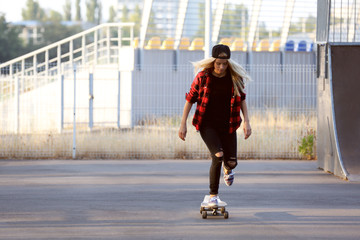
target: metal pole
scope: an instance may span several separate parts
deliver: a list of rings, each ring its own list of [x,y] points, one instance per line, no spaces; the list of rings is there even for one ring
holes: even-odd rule
[[[60,92],[60,120],[59,129],[59,133],[62,133],[64,126],[64,76],[61,72],[59,76]]]
[[[212,45],[211,41],[212,25],[212,5],[211,7],[212,0],[206,0],[205,13],[205,46],[204,57],[209,59],[211,50]]]
[[[15,82],[15,110],[16,108],[15,117],[15,133],[18,134],[19,132],[19,124],[20,106],[20,88],[19,90],[20,80],[18,76],[14,78]]]
[[[118,91],[117,108],[117,125],[120,130],[120,87],[121,73],[119,69],[118,74],[118,86],[117,93]]]
[[[86,54],[87,56],[86,51],[86,42],[85,35],[83,35],[82,38],[82,52],[81,56],[82,60],[81,63],[83,64],[87,63],[87,59]]]
[[[106,38],[107,58],[107,63],[110,64],[111,64],[111,56],[110,43],[111,43],[110,39],[111,37],[110,33],[110,29],[109,25],[106,29],[106,33],[107,39]]]
[[[73,115],[73,151],[72,156],[74,160],[76,157],[76,65],[73,65],[74,77],[74,98]]]
[[[93,101],[94,97],[93,88],[93,73],[90,73],[89,76],[89,127],[90,131],[92,130],[93,126]]]
[[[95,30],[94,35],[94,54],[93,65],[96,65],[98,62],[98,30]]]

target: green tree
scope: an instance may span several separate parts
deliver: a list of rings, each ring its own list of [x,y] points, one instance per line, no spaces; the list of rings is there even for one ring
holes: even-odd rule
[[[64,14],[64,18],[66,21],[70,21],[72,20],[71,7],[71,0],[66,0],[64,7],[63,5]]]
[[[261,39],[265,39],[269,38],[269,32],[266,27],[266,23],[262,21],[258,23],[258,30],[257,28],[258,34],[258,38]]]
[[[142,11],[139,5],[137,4],[133,12],[130,12],[128,8],[125,5],[124,8],[122,10],[122,15],[120,21],[123,22],[131,22],[135,23],[133,31],[134,37],[139,37],[140,35],[140,28],[142,15]],[[123,28],[122,32],[122,36],[127,37],[131,36],[130,35],[130,29],[128,28]],[[150,17],[149,28],[149,29],[152,29],[154,27],[153,20],[152,22]],[[149,31],[150,32],[152,30],[149,30]]]
[[[44,17],[45,22],[56,22],[60,23],[63,19],[63,16],[58,12],[54,10],[50,10],[49,14]]]
[[[116,12],[113,6],[112,5],[109,9],[109,18],[108,22],[115,22]]]
[[[80,25],[67,26],[62,24],[62,16],[59,12],[52,10],[51,10],[45,21],[41,24],[44,28],[43,35],[43,41],[39,47],[45,46],[53,43],[75,34],[81,31],[82,29]]]
[[[120,20],[122,21],[120,22],[125,22],[129,21],[129,10],[125,5],[122,10],[122,15]]]
[[[240,5],[236,4],[225,4],[222,21],[220,26],[219,39],[226,37],[241,37],[245,39],[247,34],[248,30],[249,15],[247,7],[243,4]],[[199,28],[195,35],[197,37],[204,37],[205,31],[205,3],[199,3],[199,10],[198,14],[199,20]],[[212,18],[214,21],[214,12]]]
[[[98,2],[98,6],[96,14],[97,14],[97,22],[95,23],[99,24],[101,23],[102,17],[102,6],[101,2],[102,1]]]
[[[249,18],[248,10],[244,4],[239,5],[231,4],[226,4],[224,10],[222,21],[219,34],[219,39],[225,37],[240,37],[246,38],[246,36],[241,36],[245,34],[241,34],[243,33],[247,33],[247,29]]]
[[[75,20],[77,21],[81,21],[81,12],[80,1],[82,0],[76,0],[76,15]]]
[[[22,42],[18,35],[19,35],[20,31],[20,29],[16,27],[9,27],[9,25],[4,15],[0,13],[0,63],[5,62],[14,58],[18,56],[22,53],[23,49]]]
[[[157,23],[156,22],[156,16],[153,10],[151,10],[149,20],[147,34],[150,36],[159,36],[163,34],[164,34],[164,29],[158,27]],[[140,21],[141,23],[141,20]]]
[[[134,37],[139,37],[140,35],[140,29],[142,13],[141,9],[139,5],[136,5],[134,11],[129,17],[129,22],[133,22],[135,23],[134,30]]]
[[[199,3],[199,10],[198,14],[199,20],[199,28],[196,33],[195,36],[196,37],[204,37],[205,33],[205,4],[203,3]]]
[[[316,24],[317,20],[316,17],[312,16],[313,15],[309,15],[307,19],[305,21],[306,32],[315,32],[316,30]]]
[[[23,20],[36,20],[40,21],[44,20],[45,14],[44,10],[42,9],[37,1],[31,0],[27,0],[26,4],[26,8],[22,9],[22,14]]]
[[[316,18],[310,15],[306,18],[299,18],[299,21],[295,22],[292,22],[290,26],[289,32],[294,33],[301,33],[299,32],[309,33],[314,32],[316,29]]]
[[[44,24],[44,29],[42,46],[45,46],[53,43],[80,32],[82,30],[80,25],[69,26],[63,25],[60,21],[56,21],[54,22],[48,22]]]
[[[87,0],[86,5],[87,9],[86,11],[87,21],[92,23],[99,24],[101,21],[102,13],[101,15],[102,8],[101,3],[96,0]]]

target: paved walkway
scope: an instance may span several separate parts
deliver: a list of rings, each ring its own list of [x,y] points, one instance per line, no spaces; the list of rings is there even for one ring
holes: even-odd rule
[[[104,160],[90,161],[54,160],[24,161],[15,160],[9,161],[1,160],[0,165],[0,239],[7,239],[198,239],[277,239],[360,239],[360,183],[347,182],[317,169],[316,162],[300,161],[241,161],[237,169],[234,186],[228,187],[221,180],[220,197],[228,203],[229,219],[217,218],[202,219],[199,210],[200,203],[208,190],[208,176],[209,160],[148,160],[110,161]]]

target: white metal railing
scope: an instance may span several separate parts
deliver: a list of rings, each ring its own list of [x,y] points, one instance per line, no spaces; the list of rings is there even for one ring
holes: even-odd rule
[[[117,61],[117,53],[123,45],[131,46],[133,39],[133,31],[134,23],[106,23],[82,32],[42,48],[9,61],[0,65],[0,78],[19,76],[47,76],[57,74],[61,72],[61,67],[63,63],[78,64],[112,63]]]

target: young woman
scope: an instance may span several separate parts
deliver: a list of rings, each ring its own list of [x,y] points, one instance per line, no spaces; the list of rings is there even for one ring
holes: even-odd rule
[[[246,140],[251,134],[251,128],[245,99],[246,95],[244,91],[244,83],[250,79],[244,69],[238,64],[230,59],[231,53],[229,47],[225,45],[220,44],[214,46],[212,50],[212,57],[193,63],[197,74],[191,86],[190,90],[186,95],[186,102],[184,108],[178,136],[185,141],[187,130],[187,119],[192,106],[196,101],[197,105],[195,114],[192,122],[198,132],[200,131],[201,136],[210,151],[212,162],[209,173],[210,186],[210,196],[209,205],[213,206],[217,205],[219,200],[218,193],[222,164],[223,162],[224,180],[227,186],[231,186],[234,180],[234,173],[233,169],[237,166],[237,144],[236,131],[240,126],[242,120],[239,113],[242,112],[244,121],[243,128]]]

